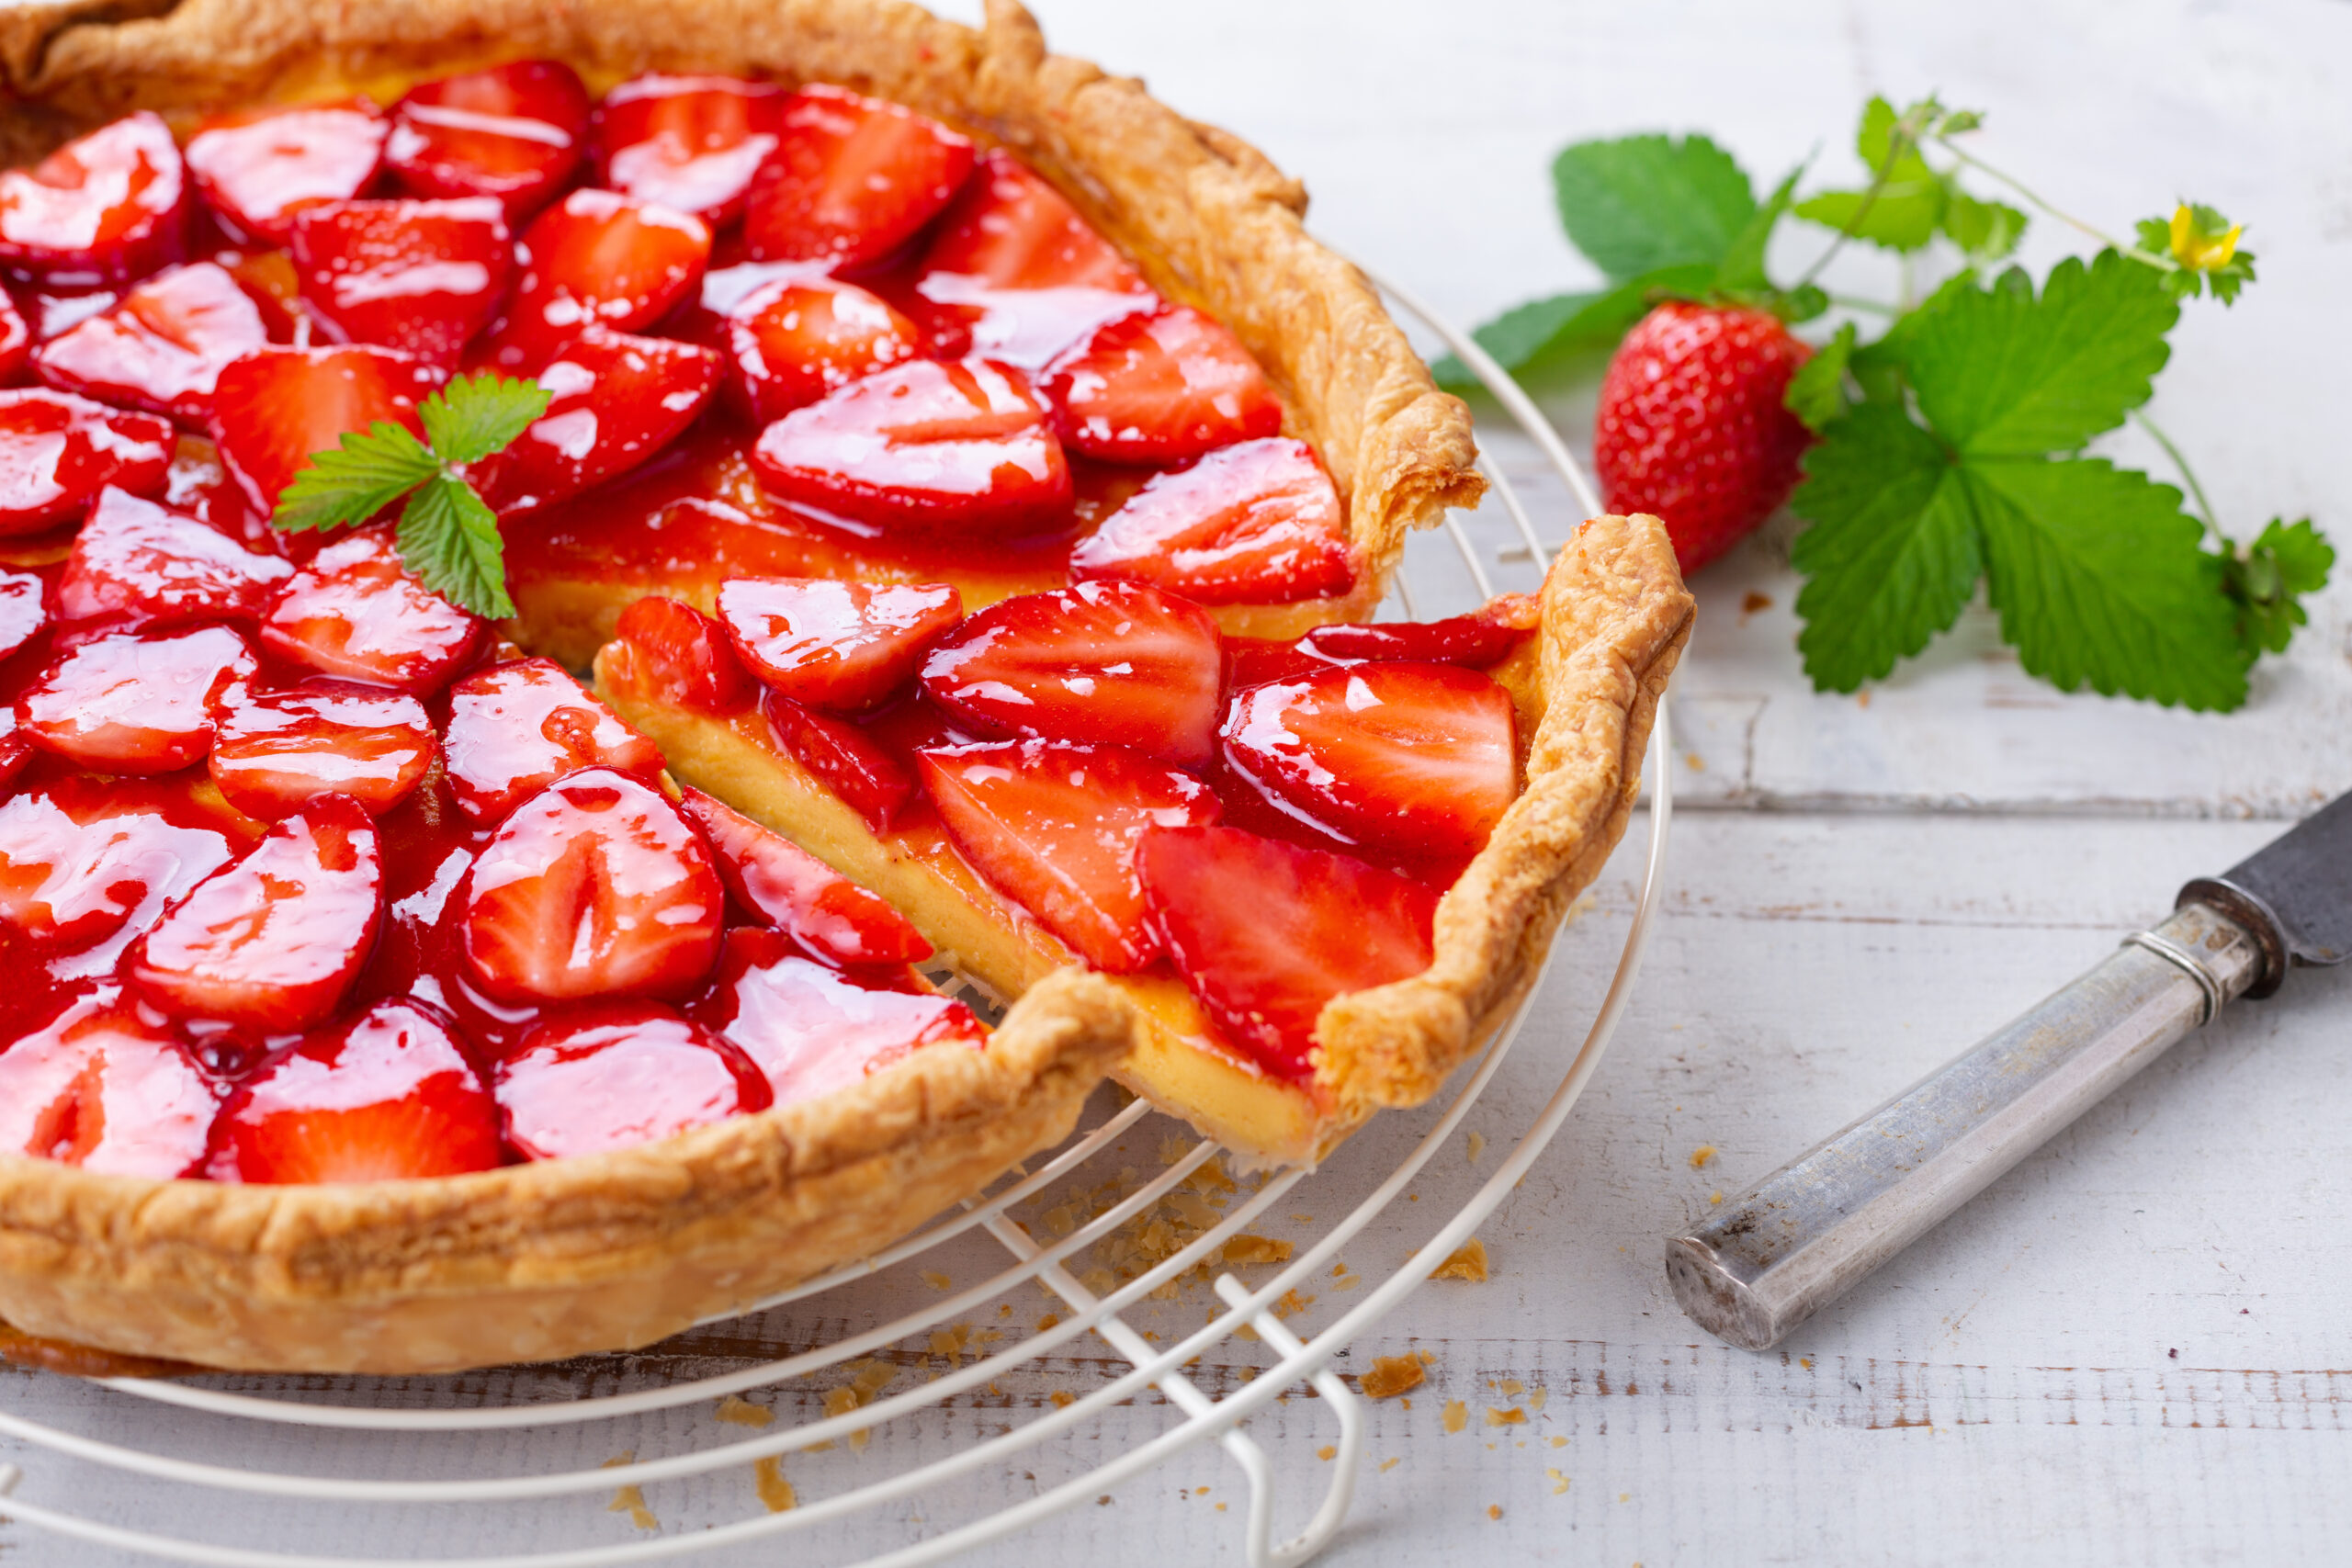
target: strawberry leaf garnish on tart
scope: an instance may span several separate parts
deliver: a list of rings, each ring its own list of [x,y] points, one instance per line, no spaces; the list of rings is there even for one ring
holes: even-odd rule
[[[551,395],[540,383],[484,373],[456,378],[417,408],[427,440],[389,421],[376,421],[367,431],[344,433],[338,447],[315,453],[281,492],[271,521],[279,529],[295,532],[326,530],[362,523],[405,498],[395,538],[400,556],[425,587],[464,608],[494,619],[516,613],[506,586],[503,545],[495,515],[462,470],[503,450],[548,412]]]

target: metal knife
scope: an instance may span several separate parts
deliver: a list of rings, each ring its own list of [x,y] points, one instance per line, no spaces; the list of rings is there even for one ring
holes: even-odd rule
[[[2240,997],[2261,998],[2277,991],[2292,965],[2335,965],[2352,953],[2352,793],[2340,797],[2226,874],[2188,883],[2170,919],[2126,939],[2118,953],[1948,1065],[1796,1159],[1698,1226],[1667,1240],[1666,1270],[1679,1304],[1703,1327],[1736,1347],[1765,1350],[1962,1204],[2174,1043]]]

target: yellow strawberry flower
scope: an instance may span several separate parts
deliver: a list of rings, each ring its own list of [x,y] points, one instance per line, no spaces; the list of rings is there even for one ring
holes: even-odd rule
[[[2211,233],[2199,220],[2199,216],[2190,204],[2178,204],[2169,224],[2170,250],[2181,265],[2193,271],[2211,272],[2228,266],[2234,255],[2244,224],[2234,224],[2220,234]]]

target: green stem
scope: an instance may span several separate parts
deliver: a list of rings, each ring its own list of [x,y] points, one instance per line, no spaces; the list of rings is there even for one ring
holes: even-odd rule
[[[2133,409],[2131,417],[2155,440],[2187,483],[2202,514],[2199,519],[2226,550],[2233,548],[2230,539],[2218,525],[2217,514],[2187,457],[2167,434],[2143,412]]]
[[[1906,117],[1897,121],[1890,133],[1886,158],[1877,169],[1848,224],[1840,228],[1831,243],[1792,287],[1792,293],[1812,285],[1866,218],[1891,178],[1893,166],[1906,151],[1917,150],[1925,121]]]
[[[1850,310],[1893,318],[1903,314],[1903,308],[1876,300],[1832,293],[1826,296],[1833,305]]]
[[[2180,264],[2169,255],[2158,255],[2120,240],[2052,205],[2016,178],[1977,158],[1945,135],[1938,134],[1932,140],[1961,162],[2005,186],[2046,214],[2075,229],[2132,259],[2163,272],[2180,271]]]

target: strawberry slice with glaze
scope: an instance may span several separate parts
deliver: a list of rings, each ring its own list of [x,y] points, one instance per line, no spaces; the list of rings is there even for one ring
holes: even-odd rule
[[[27,364],[33,344],[32,333],[9,295],[0,289],[0,386],[11,383],[18,377]]]
[[[503,516],[547,506],[647,462],[682,434],[708,403],[718,384],[718,356],[708,349],[670,340],[638,336],[592,325],[570,341],[536,377],[550,394],[549,410],[509,446],[475,466],[475,480],[486,502]]]
[[[232,685],[252,679],[257,666],[243,637],[226,626],[209,626],[184,632],[119,634],[80,644],[55,657],[18,697],[16,711],[19,729],[35,746],[86,768],[136,775],[175,772],[203,760],[212,742],[216,715]]]
[[[935,121],[905,107],[825,85],[811,85],[795,94],[779,113],[778,147],[760,167],[749,192],[744,226],[745,253],[756,261],[818,261],[835,270],[852,271],[881,262],[908,243],[948,205],[974,168],[973,143]]]
[[[1036,737],[1123,747],[1182,766],[1197,767],[1214,756],[1225,665],[1219,632],[1207,613],[1185,599],[1126,582],[1103,581],[1008,599],[982,610],[942,638],[923,660],[921,679],[924,694],[980,735]]]
[[[1517,795],[1516,715],[1508,693],[1484,674],[1449,665],[1386,662],[1339,667],[1246,689],[1234,695],[1220,735],[1225,761],[1279,809],[1366,853],[1456,864],[1476,853]]]
[[[1272,1074],[1295,1081],[1312,1077],[1316,1021],[1333,998],[1419,975],[1432,963],[1432,925],[1439,895],[1433,888],[1348,857],[1220,827],[1160,829],[1145,835],[1135,856],[1154,923],[1173,964],[1221,1034]]]
[[[0,660],[6,660],[24,649],[50,625],[45,585],[40,577],[26,572],[0,570]]]
[[[1220,803],[1201,782],[1122,748],[1025,740],[925,750],[916,754],[923,783],[957,851],[988,882],[1019,904],[1098,970],[1130,973],[1149,964],[1160,949],[1145,918],[1144,897],[1132,863],[1136,841],[1149,829],[1206,825],[1218,819]]]
[[[0,391],[0,538],[37,533],[83,515],[100,491],[109,484],[141,496],[164,490],[175,438],[169,422],[150,415],[124,412],[67,393],[40,389]]]
[[[1470,669],[1489,670],[1508,658],[1532,628],[1534,610],[1531,595],[1504,595],[1474,614],[1430,623],[1342,624],[1318,627],[1293,641],[1228,637],[1229,685],[1236,690],[1270,681],[1295,679],[1332,666],[1375,661],[1408,661],[1453,664]]]
[[[1170,589],[1204,604],[1286,603],[1345,593],[1355,581],[1343,512],[1328,475],[1304,442],[1274,437],[1216,449],[1184,470],[1156,475],[1072,552],[1069,569],[1073,579],[1120,578]]]
[[[848,976],[798,954],[775,931],[741,929],[729,933],[713,987],[692,1010],[704,1026],[740,1048],[763,1072],[779,1106],[848,1088],[932,1043],[949,1042],[984,1049],[989,1032],[967,1004],[921,987],[903,971]]]
[[[20,1154],[115,1175],[170,1179],[196,1174],[218,1104],[210,1084],[183,1043],[148,1020],[119,990],[108,987],[76,999],[49,1024],[0,1051],[0,1153]]]
[[[394,106],[384,163],[406,188],[424,197],[495,197],[515,220],[542,206],[567,180],[581,159],[590,111],[590,97],[575,72],[562,62],[541,60],[512,62],[428,83],[413,89]]]
[[[516,258],[521,276],[493,359],[507,366],[544,363],[547,351],[594,322],[623,333],[648,329],[698,289],[711,254],[711,231],[703,220],[673,209],[605,190],[581,188],[538,215],[523,233]]]
[[[760,688],[737,654],[725,628],[711,617],[678,601],[650,595],[633,604],[620,615],[615,635],[619,647],[605,657],[627,657],[633,662],[628,679],[642,683],[648,694],[662,705],[680,706],[711,716],[727,716],[741,711],[757,700]]]
[[[367,1181],[450,1176],[495,1168],[502,1162],[497,1106],[443,1013],[412,999],[384,1000],[347,1024],[307,1037],[265,1060],[223,1103],[210,1135],[209,1174],[216,1179],[272,1184]]]
[[[454,365],[469,341],[490,322],[504,295],[514,254],[503,208],[493,199],[477,197],[447,200],[353,200],[306,207],[292,221],[288,246],[305,307],[337,341],[392,348],[435,365]]]
[[[930,958],[933,948],[887,900],[854,883],[795,844],[696,789],[684,789],[681,812],[700,830],[712,852],[720,877],[736,905],[790,937],[808,955],[836,967],[906,964]]]
[[[730,400],[753,420],[764,424],[865,376],[916,356],[922,346],[915,325],[879,297],[851,284],[820,276],[775,279],[747,296],[726,319],[727,383]]]
[[[164,271],[130,290],[118,305],[41,345],[31,359],[37,375],[48,384],[105,400],[142,408],[199,427],[210,413],[218,375],[228,363],[271,341],[261,309],[227,269],[212,262],[199,262]]]
[[[846,804],[876,832],[885,832],[916,794],[917,782],[888,749],[858,726],[844,719],[820,713],[772,690],[762,698],[762,711],[779,747]]]
[[[355,199],[367,191],[380,168],[389,123],[368,99],[356,97],[286,108],[253,108],[212,116],[201,122],[184,152],[197,188],[234,238],[284,244],[296,213],[310,205]]]
[[[197,621],[254,622],[276,588],[295,570],[282,558],[252,551],[198,519],[112,488],[103,491],[74,541],[58,586],[59,618],[67,624],[110,619],[129,626],[162,626]]]
[[[395,806],[421,783],[435,754],[435,739],[424,705],[405,694],[329,679],[314,679],[283,691],[247,694],[230,700],[218,722],[208,768],[229,803],[258,820],[276,820],[296,813],[324,795],[345,795],[379,816]]]
[[[1254,359],[1226,326],[1195,309],[1171,305],[1115,319],[1099,329],[1085,344],[1057,361],[1045,392],[1057,411],[1057,428],[1066,446],[1107,462],[1162,465],[1182,462],[1240,441],[1272,437],[1281,432],[1282,406]]]
[[[191,209],[184,163],[169,129],[156,114],[141,110],[62,146],[31,169],[0,170],[0,265],[18,276],[62,288],[87,288],[141,276],[181,258]]]
[[[507,1145],[526,1161],[566,1157],[632,1146],[769,1108],[773,1097],[763,1075],[740,1049],[660,1004],[628,1001],[538,1024],[526,1035],[518,1051],[498,1062],[492,1077]]]
[[[594,143],[603,183],[625,194],[699,216],[716,227],[740,217],[752,180],[777,145],[786,90],[773,85],[723,76],[650,73],[619,85],[605,96],[594,116]]]
[[[911,681],[926,647],[963,618],[960,592],[948,584],[877,584],[801,578],[736,578],[720,586],[717,601],[718,618],[746,666],[770,689],[799,703],[841,711],[855,711],[879,703]]]
[[[424,587],[403,566],[389,525],[357,530],[322,548],[274,593],[265,607],[258,635],[263,648],[270,656],[306,670],[423,696],[441,688],[472,655],[485,623]]]
[[[576,769],[614,769],[649,782],[658,781],[664,766],[659,748],[618,717],[560,666],[544,658],[505,661],[470,674],[451,688],[444,745],[448,779],[461,810],[473,821],[488,825],[503,819],[521,800]]]
[[[176,1017],[220,1021],[269,1033],[308,1029],[333,1014],[369,954],[381,919],[381,867],[376,827],[367,812],[349,797],[327,796],[273,827],[251,850],[197,886],[130,950],[125,973],[145,998]]]
[[[724,892],[701,838],[655,789],[622,773],[600,767],[570,774],[516,807],[477,858],[457,899],[463,951],[470,973],[492,997],[511,1003],[628,996],[683,997],[700,986],[716,960],[724,916]]]
[[[0,803],[0,925],[64,951],[88,948],[121,932],[133,937],[158,919],[166,906],[228,863],[233,852],[227,838],[216,830],[171,820],[158,811],[132,806],[83,820],[44,794],[27,793]],[[100,955],[106,970],[111,968],[113,953]]]
[[[1019,370],[985,359],[949,364],[915,360],[859,379],[767,426],[753,449],[752,464],[767,488],[786,501],[896,533],[1012,536],[1067,526],[1075,502],[1070,471],[1041,404]]]
[[[266,347],[253,351],[220,369],[209,429],[225,465],[255,513],[267,516],[295,473],[311,465],[311,453],[337,446],[344,433],[367,431],[376,421],[387,421],[424,437],[416,406],[442,384],[446,372],[409,355],[381,347],[351,345],[328,348]]]
[[[943,221],[922,261],[914,289],[925,330],[941,341],[968,341],[969,350],[1036,372],[1112,320],[1152,309],[1160,302],[1134,265],[1091,226],[1053,186],[1004,152],[991,151]]]

